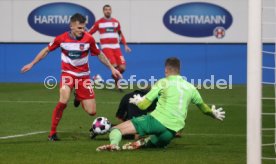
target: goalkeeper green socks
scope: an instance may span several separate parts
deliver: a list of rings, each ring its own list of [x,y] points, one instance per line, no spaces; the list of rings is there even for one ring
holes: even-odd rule
[[[110,143],[115,145],[119,146],[119,144],[122,139],[122,135],[119,129],[113,128],[115,129],[112,129],[109,135]]]

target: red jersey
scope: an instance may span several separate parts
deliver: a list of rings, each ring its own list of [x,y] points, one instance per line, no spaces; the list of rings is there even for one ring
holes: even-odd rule
[[[49,43],[48,48],[51,51],[55,50],[56,48],[61,47],[61,57],[62,65],[61,63],[62,72],[65,72],[78,77],[82,76],[86,76],[90,74],[89,66],[88,61],[88,55],[90,50],[92,56],[93,55],[99,55],[100,51],[97,46],[94,39],[90,34],[85,32],[82,38],[83,39],[77,40],[75,39],[70,36],[70,32],[66,32],[56,37],[53,42]]]
[[[119,42],[120,38],[119,33],[121,36],[121,40],[123,44],[126,44],[125,38],[121,32],[121,29],[119,21],[114,18],[106,19],[107,18],[102,18],[95,22],[95,23],[93,27],[89,32],[90,34],[94,34],[97,31],[99,31],[100,36],[100,40],[101,46],[102,49],[107,48],[115,49],[120,48]]]

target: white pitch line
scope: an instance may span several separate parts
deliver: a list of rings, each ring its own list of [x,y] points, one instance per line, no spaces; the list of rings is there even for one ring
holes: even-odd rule
[[[39,131],[35,132],[27,133],[23,134],[13,135],[0,137],[0,140],[8,139],[13,138],[23,137],[33,135],[47,133],[47,131]]]
[[[183,132],[182,135],[185,136],[213,136],[230,137],[246,137],[246,135],[242,134],[221,134],[217,133],[219,134],[205,133],[187,133]],[[49,131],[39,131],[35,132],[27,133],[23,134],[13,135],[0,137],[0,140],[15,138],[23,137],[32,135],[41,134],[47,133]],[[269,135],[262,135],[265,136],[271,136]],[[61,131],[59,132],[63,132],[65,131]],[[79,133],[83,133],[85,132],[81,132]],[[86,131],[85,134],[87,134]]]

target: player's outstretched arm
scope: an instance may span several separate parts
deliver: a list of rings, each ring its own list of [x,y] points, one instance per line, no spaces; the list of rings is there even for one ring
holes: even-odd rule
[[[122,78],[122,77],[121,73],[112,66],[109,61],[103,53],[101,52],[98,56],[99,60],[111,70],[113,76],[117,77],[118,78]]]
[[[48,47],[46,47],[40,51],[34,59],[33,61],[28,64],[26,64],[26,65],[22,67],[21,72],[22,73],[24,73],[30,70],[32,67],[46,56],[47,56],[47,55],[49,51]]]
[[[197,106],[203,113],[212,117],[221,121],[223,121],[225,117],[225,111],[223,111],[223,108],[220,108],[216,109],[215,105],[212,105],[211,109],[207,104],[203,103],[198,105]]]

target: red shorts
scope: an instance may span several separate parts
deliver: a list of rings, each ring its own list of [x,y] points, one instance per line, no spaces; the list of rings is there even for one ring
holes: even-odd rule
[[[91,82],[90,76],[87,76],[77,77],[68,73],[64,73],[64,71],[61,75],[60,86],[61,89],[63,85],[65,85],[69,86],[71,90],[74,88],[75,88],[76,93],[76,97],[78,100],[93,99],[95,98],[95,95],[93,90],[93,86]]]
[[[101,50],[103,51],[103,52],[109,60],[112,65],[125,65],[126,63],[124,58],[121,52],[120,48],[115,49],[105,48]]]

